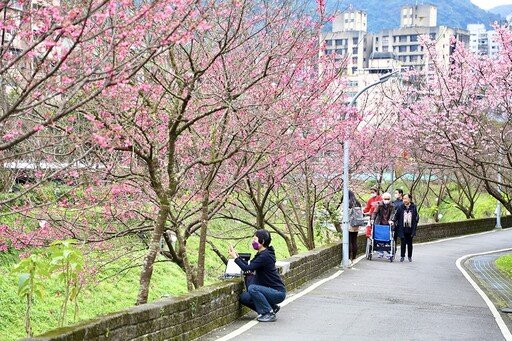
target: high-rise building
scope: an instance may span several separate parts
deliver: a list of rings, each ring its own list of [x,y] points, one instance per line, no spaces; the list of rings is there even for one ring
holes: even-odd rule
[[[333,22],[332,32],[322,33],[321,39],[325,44],[325,48],[321,53],[330,54],[335,52],[339,61],[345,61],[345,75],[354,75],[374,68],[370,66],[372,53],[380,59],[387,55],[387,63],[396,66],[393,60],[397,59],[403,68],[411,68],[419,70],[423,70],[429,62],[426,52],[420,42],[422,36],[426,36],[435,43],[439,54],[449,63],[449,57],[454,47],[450,41],[450,37],[454,36],[456,40],[468,45],[470,41],[469,31],[463,29],[444,26],[437,26],[437,7],[433,5],[406,5],[400,7],[400,28],[385,29],[375,34],[367,33],[367,12],[358,10],[351,10],[337,14]]]
[[[395,54],[401,63],[402,67],[423,70],[428,62],[428,57],[420,41],[420,37],[424,36],[436,43],[437,51],[449,64],[449,57],[454,47],[450,42],[450,37],[455,36],[456,40],[468,44],[469,42],[469,33],[467,30],[445,26],[437,26],[437,8],[433,5],[406,5],[401,7],[401,27],[381,30],[379,33],[373,36],[373,52],[391,52]]]
[[[477,53],[483,55],[494,56],[499,50],[499,45],[495,38],[496,32],[493,30],[486,30],[485,24],[470,24],[466,26],[470,34],[470,38],[469,47],[472,52]]]
[[[345,66],[345,73],[349,75],[353,75],[359,70],[364,69],[367,62],[367,57],[372,47],[368,45],[371,39],[368,39],[367,26],[367,15],[366,11],[353,10],[340,13],[336,16],[333,22],[332,32],[326,32],[321,34],[321,39],[325,44],[325,49],[320,53],[325,54],[337,53],[337,61],[342,62]]]

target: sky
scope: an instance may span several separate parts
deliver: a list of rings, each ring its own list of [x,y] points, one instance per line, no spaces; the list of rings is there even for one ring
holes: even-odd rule
[[[497,6],[504,5],[512,5],[512,0],[471,0],[472,3],[478,6],[483,9],[487,10]]]

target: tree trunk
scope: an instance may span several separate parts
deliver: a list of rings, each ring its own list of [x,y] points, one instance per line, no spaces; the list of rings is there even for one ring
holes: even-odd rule
[[[209,192],[208,190],[204,190],[203,193],[202,204],[201,219],[200,238],[199,242],[198,259],[198,264],[196,285],[201,288],[204,284],[205,257],[206,248],[206,244],[208,224]]]
[[[278,205],[279,208],[283,214],[283,215],[285,222],[290,238],[283,238],[285,239],[289,254],[292,256],[298,253],[298,249],[293,234],[293,225],[288,216],[281,202],[279,202]]]
[[[168,203],[161,203],[156,223],[153,230],[148,252],[144,258],[141,275],[140,276],[139,292],[137,298],[136,305],[139,305],[147,303],[151,278],[153,270],[153,265],[157,255],[160,250],[160,241],[163,234],[165,224],[169,211],[169,207]]]

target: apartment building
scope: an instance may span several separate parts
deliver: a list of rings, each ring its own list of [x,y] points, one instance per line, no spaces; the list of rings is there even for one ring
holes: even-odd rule
[[[325,49],[319,53],[324,54],[335,53],[340,61],[346,60],[346,75],[354,75],[367,72],[371,69],[370,63],[376,64],[375,58],[371,59],[371,55],[382,57],[381,52],[388,56],[387,63],[398,65],[394,60],[398,60],[400,67],[419,70],[423,70],[428,64],[428,57],[420,42],[420,37],[425,36],[434,41],[443,58],[449,63],[449,57],[454,47],[450,42],[450,37],[455,36],[456,40],[468,45],[470,39],[468,30],[443,26],[437,26],[437,7],[433,5],[406,5],[400,7],[400,27],[381,30],[377,33],[367,33],[367,12],[358,10],[350,10],[338,14],[333,22],[332,32],[322,33],[321,39],[325,44]]]
[[[487,30],[485,24],[470,24],[466,26],[468,31],[469,31],[470,37],[469,47],[472,52],[493,57],[499,50],[499,45],[496,41],[495,37],[496,33],[494,30]]]
[[[424,70],[428,63],[429,58],[420,42],[420,37],[424,36],[435,42],[438,52],[447,63],[449,63],[449,57],[452,52],[454,47],[450,42],[450,37],[454,36],[456,40],[462,42],[467,46],[469,43],[469,33],[467,30],[445,26],[437,26],[437,7],[433,5],[406,5],[401,7],[401,26],[398,28],[394,28],[382,30],[373,36],[373,52],[393,52],[401,63],[402,67],[411,69]]]
[[[367,32],[367,15],[366,11],[355,10],[351,10],[340,13],[333,21],[332,32],[324,32],[321,36],[321,41],[325,43],[325,48],[320,54],[331,54],[335,53],[337,55],[336,60],[345,64],[345,74],[352,75],[365,68],[367,64],[367,59],[371,50],[371,41]]]

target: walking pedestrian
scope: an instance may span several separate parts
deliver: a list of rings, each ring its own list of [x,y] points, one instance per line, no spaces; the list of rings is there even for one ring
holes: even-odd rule
[[[395,199],[393,202],[395,208],[395,212],[400,205],[402,205],[403,201],[403,190],[399,188],[394,191],[394,195]],[[395,245],[395,254],[396,252],[398,236],[396,228],[395,228],[393,232],[393,236]]]
[[[371,192],[371,196],[367,202],[367,203],[364,209],[363,208],[363,213],[366,213],[370,215],[370,217],[371,217],[376,207],[378,202],[382,200],[379,189],[377,187],[373,186],[370,190]]]
[[[358,247],[357,243],[359,231],[360,226],[365,226],[365,221],[363,218],[362,210],[360,202],[357,200],[355,195],[353,191],[349,190],[349,203],[350,215],[349,224],[349,259],[350,261],[349,266],[352,266],[354,260],[357,256]]]
[[[257,320],[261,322],[272,322],[276,320],[276,314],[280,308],[278,304],[285,300],[286,294],[286,287],[275,265],[276,260],[274,248],[270,245],[271,241],[270,233],[266,230],[262,229],[256,231],[253,237],[252,246],[257,252],[253,258],[249,263],[240,257],[231,245],[229,245],[228,254],[235,259],[235,263],[244,271],[250,271],[254,272],[251,282],[248,286],[247,292],[242,293],[240,297],[240,302],[244,305],[255,311],[260,315]]]
[[[411,194],[405,194],[403,197],[403,204],[397,208],[394,218],[396,231],[401,241],[401,253],[400,262],[403,262],[405,257],[406,249],[409,262],[412,262],[413,246],[413,239],[416,234],[417,226],[419,221],[419,217],[416,205],[412,202],[412,198]]]

